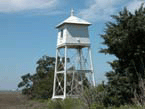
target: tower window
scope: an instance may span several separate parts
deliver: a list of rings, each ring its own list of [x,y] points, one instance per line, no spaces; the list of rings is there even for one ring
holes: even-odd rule
[[[63,30],[61,30],[61,38],[63,38]]]

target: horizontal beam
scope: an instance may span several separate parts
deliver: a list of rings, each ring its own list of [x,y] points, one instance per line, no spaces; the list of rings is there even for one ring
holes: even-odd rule
[[[90,43],[63,43],[65,44],[61,44],[57,45],[57,48],[65,48],[66,45],[67,47],[68,48],[81,48],[90,47]]]
[[[67,70],[67,73],[74,73],[72,72],[77,73],[88,73],[93,71],[91,70]],[[63,74],[65,72],[63,71],[58,71],[55,73],[59,74]]]
[[[72,72],[79,73],[88,73],[93,71],[91,70],[67,70],[67,73],[74,73]]]
[[[56,74],[63,74],[65,72],[63,71],[57,71]]]
[[[58,96],[53,96],[52,99],[59,99],[57,98],[65,99],[64,96],[65,95],[56,95]]]

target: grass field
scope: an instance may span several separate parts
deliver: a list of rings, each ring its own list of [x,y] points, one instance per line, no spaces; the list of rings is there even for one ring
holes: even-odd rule
[[[48,109],[47,106],[47,102],[39,102],[35,100],[29,100],[24,96],[20,94],[22,93],[18,92],[0,92],[0,109]]]
[[[64,109],[65,106],[65,109],[86,109],[88,108],[83,108],[83,105],[78,105],[81,103],[75,103],[79,101],[74,102],[74,100],[72,103],[72,99],[64,100],[65,101],[60,101],[60,103],[56,102],[57,101],[43,100],[28,100],[26,96],[24,96],[19,92],[14,92],[10,91],[2,92],[0,90],[0,109],[49,109],[47,108],[52,109]],[[108,108],[101,106],[96,106],[98,105],[94,106],[90,109],[145,109],[144,105],[143,107],[137,106],[132,106],[128,105],[119,107],[108,107]],[[76,107],[74,108],[69,108],[71,107]],[[82,107],[80,108],[75,108],[77,107]]]

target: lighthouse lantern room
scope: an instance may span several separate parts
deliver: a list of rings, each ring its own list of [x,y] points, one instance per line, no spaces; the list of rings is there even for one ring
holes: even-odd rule
[[[75,16],[74,15],[73,9],[71,12],[71,16],[62,22],[58,25],[57,24],[57,29],[59,30],[58,34],[58,38],[57,45],[59,47],[64,47],[64,45],[67,45],[68,47],[72,47],[74,46],[75,48],[75,44],[77,46],[86,46],[90,45],[90,42],[88,30],[88,26],[92,24],[88,22]]]

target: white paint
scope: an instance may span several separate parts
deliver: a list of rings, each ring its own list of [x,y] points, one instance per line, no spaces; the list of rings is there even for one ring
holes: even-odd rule
[[[66,45],[74,45],[72,44],[77,45],[75,44],[79,45],[83,44],[85,45],[89,45],[90,43],[89,35],[88,30],[88,26],[92,24],[82,19],[78,18],[74,16],[70,16],[70,17],[61,23],[57,26],[58,30],[58,32],[57,47],[58,47]],[[63,29],[63,36],[61,36],[62,32],[61,34],[62,31]]]

